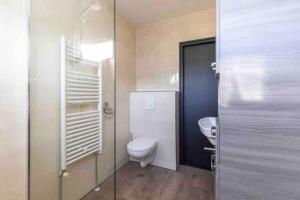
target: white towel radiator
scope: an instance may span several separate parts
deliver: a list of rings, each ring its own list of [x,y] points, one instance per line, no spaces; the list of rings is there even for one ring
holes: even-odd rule
[[[101,107],[102,109],[101,86],[101,64],[91,61],[82,59],[79,46],[65,39],[65,37],[61,35],[61,105],[60,109],[61,113],[61,172],[65,172],[68,166],[69,165],[85,157],[95,153],[101,153],[102,149],[102,114]],[[97,74],[78,72],[74,70],[67,70],[67,64],[79,64],[79,63],[85,66],[93,67],[97,67]],[[81,112],[74,112],[70,113],[67,109],[68,105],[73,105],[76,104],[80,105],[85,104],[97,104],[93,107],[97,109]]]

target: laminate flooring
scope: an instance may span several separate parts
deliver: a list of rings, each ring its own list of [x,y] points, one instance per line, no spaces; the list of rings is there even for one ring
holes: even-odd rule
[[[139,164],[134,162],[129,162],[117,172],[116,179],[116,200],[214,200],[214,177],[211,172],[186,166],[180,166],[178,171],[174,171],[153,166],[148,166],[145,168],[140,168]],[[110,176],[104,183],[100,185],[100,191],[90,193],[81,200],[114,200],[114,178]]]

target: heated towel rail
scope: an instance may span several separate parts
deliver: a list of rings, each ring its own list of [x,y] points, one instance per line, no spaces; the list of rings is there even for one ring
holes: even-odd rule
[[[61,114],[61,170],[65,171],[69,165],[85,157],[95,153],[101,153],[102,149],[102,114],[101,107],[102,109],[101,94],[101,64],[82,58],[79,46],[70,41],[66,40],[64,36],[61,36]],[[82,66],[95,67],[97,68],[97,74],[81,72],[67,69],[67,65],[73,65],[75,64],[81,64]],[[87,105],[92,104],[95,109],[73,112],[68,111],[68,106],[77,105],[79,106],[83,104]]]

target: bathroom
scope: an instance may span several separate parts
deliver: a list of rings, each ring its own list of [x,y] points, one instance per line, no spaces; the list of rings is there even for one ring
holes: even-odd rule
[[[293,0],[282,1],[194,0],[28,0],[5,0],[0,3],[0,51],[3,62],[0,68],[0,200],[7,200],[170,200],[300,200],[300,171],[300,116],[299,63],[300,39],[296,35],[300,33],[300,2]]]

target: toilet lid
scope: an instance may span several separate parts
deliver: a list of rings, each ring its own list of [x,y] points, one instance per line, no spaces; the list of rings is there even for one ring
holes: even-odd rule
[[[133,151],[144,151],[148,149],[153,147],[156,143],[156,140],[152,138],[139,138],[135,139],[128,144],[128,149],[132,150]]]

